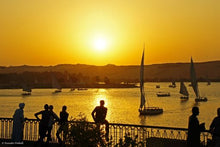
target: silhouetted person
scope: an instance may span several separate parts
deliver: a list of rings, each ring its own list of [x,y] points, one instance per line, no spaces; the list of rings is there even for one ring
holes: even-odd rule
[[[54,123],[55,123],[55,119],[57,122],[59,119],[57,115],[55,115],[57,114],[53,112],[53,105],[50,105],[49,108],[50,113],[51,111],[51,115],[49,119],[48,126],[47,138],[47,142],[52,141],[51,135],[51,131]]]
[[[220,147],[220,108],[218,108],[217,111],[217,117],[214,118],[210,126],[210,132],[212,133],[212,137],[214,145],[214,147]]]
[[[62,107],[62,111],[60,113],[60,117],[59,124],[60,126],[58,130],[57,131],[56,135],[58,139],[59,143],[62,143],[62,141],[59,135],[62,131],[63,133],[64,142],[65,142],[68,131],[68,117],[69,115],[66,111],[67,107],[65,105]]]
[[[199,116],[199,108],[197,107],[193,107],[192,110],[192,114],[189,118],[188,129],[187,144],[188,147],[200,147],[200,132],[204,130],[205,130],[205,126],[204,126],[205,124],[204,123],[200,124],[199,123],[197,116],[198,114]]]
[[[13,125],[12,140],[14,142],[21,142],[23,139],[23,131],[25,118],[24,120],[24,114],[23,110],[25,105],[24,103],[20,103],[19,105],[19,109],[16,109],[14,114],[13,117]]]
[[[46,110],[43,110],[39,112],[35,113],[35,118],[36,116],[37,120],[40,120],[39,127],[39,133],[40,137],[38,141],[42,143],[44,138],[46,137],[46,133],[48,129],[49,122],[51,114],[51,112],[47,109],[49,108],[47,103],[46,105],[45,103],[44,108]],[[41,119],[37,116],[39,115],[42,115]]]
[[[106,136],[106,140],[110,139],[108,138],[109,134],[109,124],[107,120],[106,121],[107,109],[108,108],[104,107],[105,102],[104,104],[104,100],[101,100],[100,102],[100,106],[96,106],[94,110],[92,112],[92,116],[96,124],[97,122],[98,126],[100,124],[105,124]]]

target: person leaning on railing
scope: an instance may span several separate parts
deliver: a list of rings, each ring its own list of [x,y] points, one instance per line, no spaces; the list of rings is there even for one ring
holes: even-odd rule
[[[106,119],[107,112],[107,108],[105,107],[104,106],[105,102],[104,104],[104,100],[101,100],[100,102],[100,106],[96,106],[94,110],[92,112],[92,116],[96,124],[97,122],[98,126],[100,124],[105,124],[105,128],[106,132],[105,137],[106,135],[106,140],[109,140],[109,123]]]
[[[45,104],[44,107],[45,110],[43,110],[39,112],[35,113],[35,117],[38,118],[36,119],[40,121],[39,126],[39,133],[40,137],[38,141],[39,141],[41,144],[46,136],[46,133],[48,130],[49,121],[52,114],[51,113],[49,110],[49,108],[48,104]],[[39,115],[42,115],[41,119],[37,116]]]
[[[67,107],[65,105],[62,107],[62,111],[60,113],[60,117],[59,124],[60,126],[57,131],[56,135],[58,139],[58,141],[61,145],[62,141],[59,135],[62,131],[63,133],[63,138],[64,138],[63,142],[65,143],[66,138],[68,131],[68,117],[69,115],[66,111]]]

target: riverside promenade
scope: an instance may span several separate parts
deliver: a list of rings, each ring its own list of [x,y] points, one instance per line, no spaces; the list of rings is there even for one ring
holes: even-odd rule
[[[111,139],[112,143],[112,145],[115,145],[119,143],[120,139],[124,139],[125,134],[129,135],[132,138],[136,138],[136,142],[141,142],[145,145],[143,146],[158,147],[163,147],[167,146],[172,147],[172,146],[185,147],[186,145],[187,133],[187,129],[185,128],[163,127],[155,126],[131,125],[129,124],[122,124],[110,123],[109,130],[109,135]],[[19,145],[20,146],[31,146],[35,145],[39,137],[38,130],[39,123],[40,122],[35,119],[27,119],[24,125],[23,144]],[[0,146],[12,146],[9,144],[6,142],[10,143],[11,136],[12,132],[13,122],[12,118],[0,118],[0,139],[1,143]],[[211,134],[207,131],[201,133],[201,144],[206,147],[208,140],[212,139],[211,138]],[[58,146],[58,141],[56,137],[56,130],[57,130],[59,126],[56,122],[52,130],[52,141],[50,145],[57,146]],[[72,121],[68,123],[80,123],[78,122],[74,122]],[[95,124],[92,122],[87,122],[93,124]]]

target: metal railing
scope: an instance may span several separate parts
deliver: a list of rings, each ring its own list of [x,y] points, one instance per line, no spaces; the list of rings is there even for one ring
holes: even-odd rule
[[[186,141],[187,137],[187,132],[189,131],[185,128],[164,127],[154,126],[133,125],[127,124],[122,124],[110,123],[109,126],[109,135],[111,138],[113,144],[118,144],[120,139],[124,139],[125,134],[129,135],[132,139],[133,138],[137,137],[137,142],[143,142],[145,145],[150,139],[154,138],[163,140],[180,141]],[[25,141],[37,141],[39,137],[39,123],[40,122],[35,119],[27,119],[24,124],[23,139]],[[13,119],[11,118],[0,118],[0,139],[11,139],[11,137],[13,126]],[[211,134],[207,131],[205,131],[201,133],[201,142],[203,145],[207,145],[208,138],[209,139],[211,139]],[[57,138],[56,137],[56,132],[59,126],[58,123],[55,123],[52,130],[51,134],[52,138],[52,142],[58,142]],[[71,123],[75,123],[73,122],[68,122]],[[88,123],[92,123],[94,122],[90,122]]]

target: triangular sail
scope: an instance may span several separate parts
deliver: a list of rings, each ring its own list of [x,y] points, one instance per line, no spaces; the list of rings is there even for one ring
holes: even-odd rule
[[[144,107],[145,107],[145,99],[144,84],[144,51],[143,51],[141,63],[140,70],[140,86],[141,98],[140,109]]]
[[[196,75],[194,65],[192,57],[191,60],[191,65],[190,69],[191,79],[191,84],[195,93],[197,98],[201,97],[199,95],[198,85],[196,77]]]
[[[185,85],[184,82],[181,82],[180,85],[180,89],[179,93],[184,95],[185,96],[189,96],[189,94]]]

